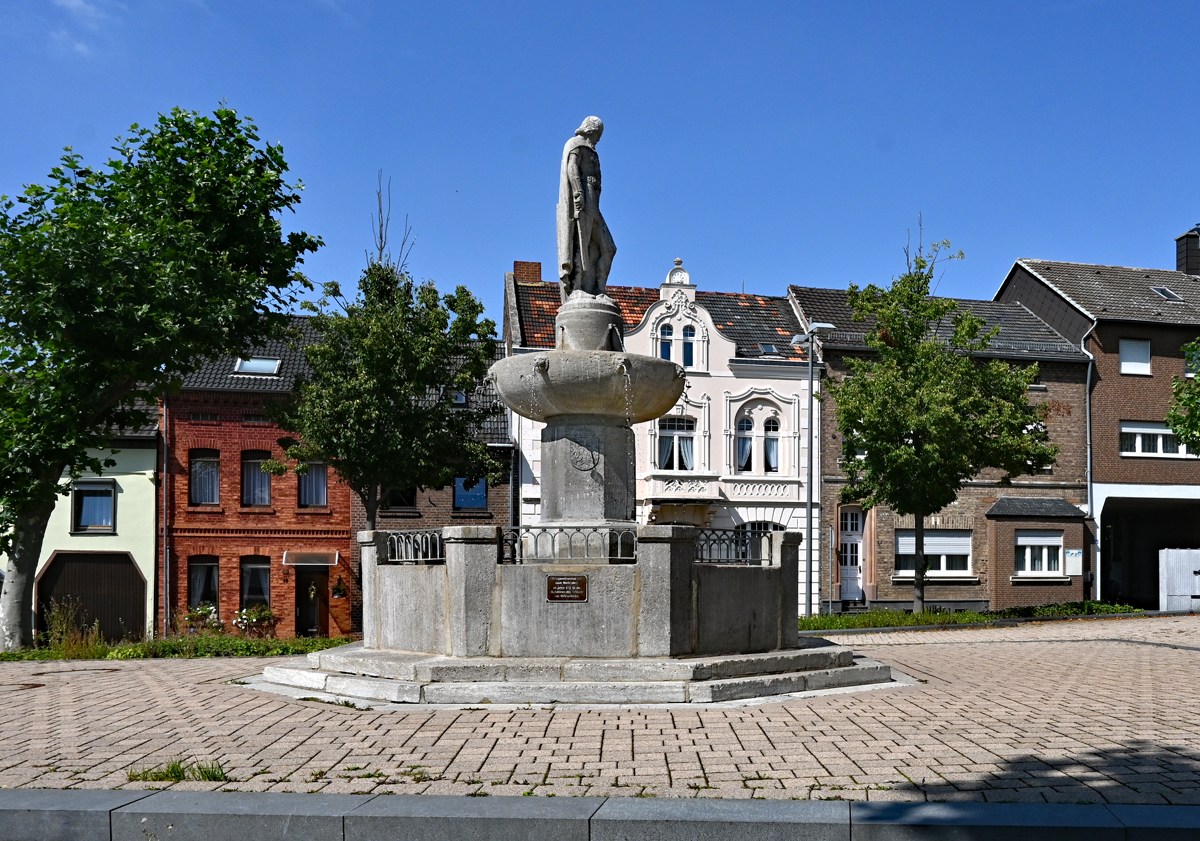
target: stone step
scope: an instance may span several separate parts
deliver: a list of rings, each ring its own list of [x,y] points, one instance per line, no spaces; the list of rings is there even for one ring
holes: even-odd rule
[[[832,668],[703,680],[634,679],[595,681],[581,680],[421,682],[333,673],[297,665],[270,666],[264,669],[264,679],[270,683],[343,696],[398,703],[465,704],[578,703],[617,704],[666,703],[709,703],[887,682],[891,679],[890,667],[865,658],[858,658],[851,664]]]

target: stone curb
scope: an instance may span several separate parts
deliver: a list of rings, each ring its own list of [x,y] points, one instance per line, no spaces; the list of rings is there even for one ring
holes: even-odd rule
[[[1195,615],[1184,611],[1145,611],[1138,613],[1127,613],[1042,617],[1025,617],[1001,619],[980,623],[952,623],[864,628],[813,630],[802,630],[797,633],[802,637],[823,637],[837,635],[856,635],[860,634],[990,628],[995,627],[1014,627],[1021,624],[1072,621],[1148,618],[1163,616],[1182,616]]]
[[[900,803],[849,801],[777,801],[661,798],[483,797],[422,795],[349,795],[93,790],[0,789],[0,837],[8,841],[218,841],[242,838],[269,841],[374,841],[415,837],[428,841],[733,841],[752,837],[757,841],[835,841],[906,841],[910,839],[990,839],[1121,841],[1200,838],[1200,806],[1077,805],[1022,803]]]

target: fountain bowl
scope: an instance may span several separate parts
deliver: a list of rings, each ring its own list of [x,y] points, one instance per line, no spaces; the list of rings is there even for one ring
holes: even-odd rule
[[[554,350],[519,354],[498,361],[490,368],[490,376],[502,401],[520,415],[538,421],[565,415],[585,415],[627,419],[630,424],[656,419],[671,410],[681,395],[685,384],[685,371],[677,363],[648,356],[610,351]]]

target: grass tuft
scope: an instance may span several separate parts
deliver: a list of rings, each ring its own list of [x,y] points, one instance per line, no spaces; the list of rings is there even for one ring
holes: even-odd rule
[[[128,782],[181,782],[186,780],[210,782],[231,782],[219,761],[186,763],[181,759],[172,759],[163,765],[137,770],[128,770],[127,775]]]

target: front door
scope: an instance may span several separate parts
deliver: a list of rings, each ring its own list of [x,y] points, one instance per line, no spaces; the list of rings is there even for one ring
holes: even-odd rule
[[[329,571],[327,566],[296,566],[296,636],[328,636],[328,611]]]
[[[839,597],[843,600],[861,601],[863,597],[863,592],[861,584],[861,550],[862,544],[861,535],[843,535],[839,551],[840,575],[841,585]]]

